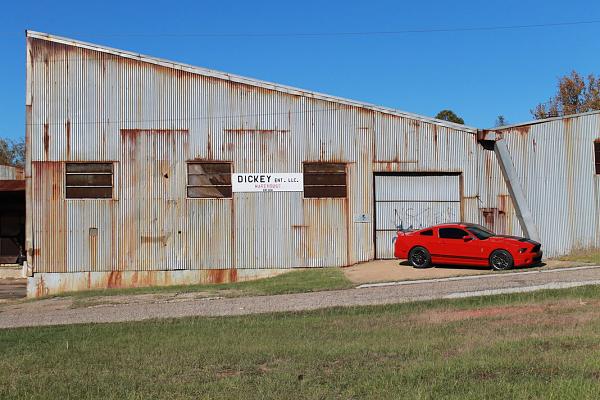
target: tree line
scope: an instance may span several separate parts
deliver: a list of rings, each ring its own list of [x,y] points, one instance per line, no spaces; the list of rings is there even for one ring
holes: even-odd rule
[[[541,102],[529,111],[535,119],[541,119],[564,116],[598,110],[600,110],[600,75],[595,77],[592,73],[586,77],[573,70],[570,74],[563,76],[558,79],[555,95],[549,98],[546,102]],[[459,124],[464,124],[464,120],[451,110],[445,109],[438,113],[435,118]],[[509,123],[503,115],[498,115],[494,124],[495,127],[503,126]]]

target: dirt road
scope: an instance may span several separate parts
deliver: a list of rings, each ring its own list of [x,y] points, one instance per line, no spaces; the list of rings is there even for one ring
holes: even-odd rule
[[[99,304],[87,307],[73,308],[71,299],[59,298],[6,305],[0,308],[0,328],[85,323],[101,323],[131,321],[160,318],[173,318],[195,316],[227,316],[260,313],[298,311],[340,306],[353,306],[387,304],[433,299],[454,298],[572,287],[595,284],[600,284],[600,266],[586,266],[573,268],[520,272],[492,275],[485,275],[366,285],[355,289],[283,295],[233,298],[195,298],[193,293],[166,296],[148,295],[128,296],[127,302],[116,304]]]

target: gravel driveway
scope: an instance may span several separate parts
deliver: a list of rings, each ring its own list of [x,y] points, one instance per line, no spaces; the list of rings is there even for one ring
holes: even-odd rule
[[[368,285],[354,289],[309,293],[268,296],[229,298],[194,298],[193,294],[164,296],[160,297],[147,295],[129,296],[130,302],[115,304],[102,304],[81,308],[72,308],[72,300],[67,298],[58,298],[7,305],[0,309],[0,328],[85,323],[100,323],[132,321],[160,318],[173,318],[195,316],[228,316],[261,313],[298,311],[340,306],[355,306],[399,303],[422,300],[465,297],[571,287],[595,284],[600,284],[600,266],[587,266],[573,268],[520,272],[491,275],[487,275]]]

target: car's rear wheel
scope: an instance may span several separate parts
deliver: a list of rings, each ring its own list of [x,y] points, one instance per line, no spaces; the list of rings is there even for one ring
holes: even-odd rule
[[[409,263],[415,268],[427,268],[431,266],[431,255],[426,248],[418,246],[410,250],[408,259]]]
[[[514,260],[512,256],[508,251],[500,249],[501,250],[494,250],[490,256],[489,260],[491,267],[495,270],[508,270],[514,267]]]

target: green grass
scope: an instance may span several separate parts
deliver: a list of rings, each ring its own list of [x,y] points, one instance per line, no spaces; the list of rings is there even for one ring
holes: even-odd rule
[[[13,329],[0,331],[0,398],[13,399],[235,399],[391,399],[406,398],[429,399],[597,399],[600,389],[600,287],[583,287],[573,289],[444,301],[434,301],[388,306],[341,308],[298,313],[284,313],[238,317],[196,318],[129,323]],[[491,308],[505,312],[465,320],[465,311]]]
[[[589,249],[587,250],[580,250],[572,253],[566,256],[560,257],[560,260],[569,261],[585,262],[589,263],[600,264],[600,249]]]
[[[345,276],[341,268],[315,268],[289,272],[275,277],[242,282],[219,284],[187,285],[146,287],[122,289],[109,289],[74,292],[67,292],[56,297],[69,296],[79,299],[83,299],[91,297],[117,295],[156,294],[167,293],[183,293],[200,292],[206,296],[238,297],[240,296],[284,294],[289,293],[309,292],[350,288],[354,286]]]

